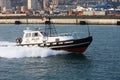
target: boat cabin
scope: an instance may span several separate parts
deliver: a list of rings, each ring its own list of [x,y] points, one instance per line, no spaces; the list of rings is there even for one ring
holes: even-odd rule
[[[42,43],[43,41],[43,36],[44,38],[43,34],[40,34],[42,33],[38,30],[33,31],[31,30],[24,30],[24,34],[22,40],[22,44],[26,44],[35,43],[33,44],[38,43]]]

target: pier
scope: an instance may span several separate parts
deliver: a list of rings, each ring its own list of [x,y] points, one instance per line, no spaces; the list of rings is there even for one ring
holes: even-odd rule
[[[82,24],[86,25],[84,24],[95,25],[120,25],[120,21],[119,17],[112,17],[108,16],[110,17],[103,16],[99,17],[101,16],[93,16],[95,17],[89,16],[79,16],[75,17],[77,16],[65,17],[66,16],[59,17],[51,16],[53,23],[58,24],[79,24],[84,25]],[[25,16],[27,17],[21,16],[19,17],[0,17],[0,24],[16,24],[14,23],[19,22],[21,24],[44,24],[44,23],[46,20],[46,18],[44,18],[37,16],[33,17],[29,17]]]

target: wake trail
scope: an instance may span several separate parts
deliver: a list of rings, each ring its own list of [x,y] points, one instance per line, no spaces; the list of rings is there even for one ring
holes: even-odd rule
[[[17,58],[32,57],[45,57],[61,54],[67,54],[63,51],[58,51],[52,50],[48,48],[33,47],[26,47],[18,46],[20,47],[16,46],[15,47],[16,43],[4,41],[0,41],[0,57],[7,58]]]

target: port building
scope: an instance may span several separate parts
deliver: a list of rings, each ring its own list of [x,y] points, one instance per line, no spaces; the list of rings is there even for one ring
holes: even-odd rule
[[[28,9],[36,10],[37,9],[37,5],[36,5],[38,2],[38,0],[28,0]]]
[[[7,11],[11,9],[11,1],[9,0],[0,0],[0,6],[1,12]]]

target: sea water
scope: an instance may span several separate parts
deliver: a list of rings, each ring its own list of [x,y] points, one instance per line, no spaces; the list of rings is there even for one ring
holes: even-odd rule
[[[30,29],[37,28],[44,28],[44,25],[39,25],[31,24],[27,25],[1,24],[0,27],[0,80],[120,80],[120,67],[119,69],[120,63],[120,35],[119,37],[120,31],[120,26],[112,25],[89,25],[90,30],[91,34],[93,37],[93,41],[86,51],[85,50],[84,55],[80,55],[72,53],[71,54],[64,51],[57,51],[46,48],[32,47],[18,47],[14,45],[16,45],[15,40],[18,37],[22,37],[23,33],[23,30],[27,27],[32,28]],[[80,33],[80,37],[83,37],[88,35],[87,28],[89,26],[83,25],[56,25],[56,30],[57,28],[58,33],[69,33],[76,32]]]

